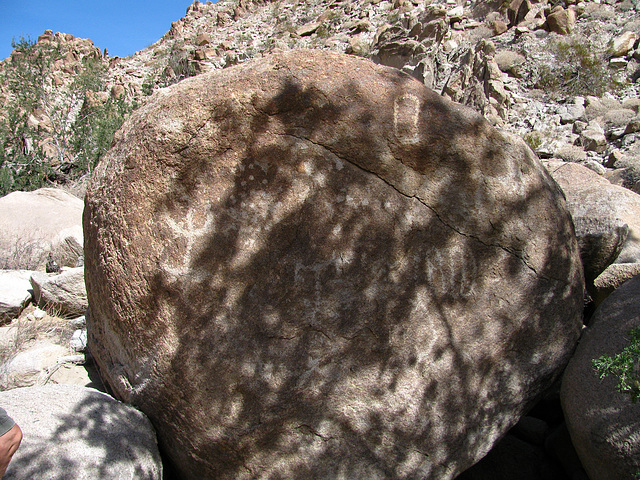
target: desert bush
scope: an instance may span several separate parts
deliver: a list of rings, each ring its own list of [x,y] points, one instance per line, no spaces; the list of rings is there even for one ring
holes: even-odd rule
[[[565,96],[588,95],[599,96],[608,91],[614,91],[620,87],[613,74],[609,69],[605,60],[606,52],[597,50],[588,40],[575,37],[550,43],[550,50],[553,56],[553,62],[542,67],[539,73],[539,78],[535,86],[551,93],[558,93]]]
[[[628,336],[630,341],[629,345],[620,352],[612,356],[608,355],[604,355],[592,361],[594,368],[601,379],[610,374],[615,376],[618,380],[617,388],[619,392],[628,394],[634,403],[640,398],[640,326],[628,332]]]

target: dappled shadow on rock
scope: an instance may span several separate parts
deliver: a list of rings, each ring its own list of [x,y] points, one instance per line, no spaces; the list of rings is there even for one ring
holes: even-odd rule
[[[303,51],[269,58],[190,80],[161,93],[127,122],[88,191],[84,218],[87,284],[91,312],[89,345],[107,382],[119,397],[140,407],[157,427],[161,444],[183,478],[451,478],[478,460],[550,384],[567,361],[580,332],[582,278],[573,228],[559,191],[525,145],[500,134],[473,112],[445,101],[400,72],[345,55]]]
[[[68,385],[49,385],[38,387],[29,387],[0,392],[0,402],[23,431],[23,440],[4,477],[9,480],[32,478],[63,480],[75,478],[110,479],[141,479],[152,480],[162,478],[162,468],[154,431],[148,419],[140,412],[96,390]]]

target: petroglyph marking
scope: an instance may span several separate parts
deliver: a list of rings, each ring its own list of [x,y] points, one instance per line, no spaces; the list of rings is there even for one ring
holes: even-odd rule
[[[213,215],[211,211],[207,211],[204,223],[199,228],[196,221],[193,210],[189,210],[186,216],[182,222],[178,222],[168,215],[166,219],[168,225],[174,233],[176,240],[182,238],[187,242],[182,255],[176,254],[175,265],[169,265],[170,259],[163,266],[165,271],[175,277],[179,278],[190,274],[192,261],[194,254],[194,247],[198,242],[201,239],[212,231],[213,219]]]
[[[407,93],[395,99],[394,104],[394,133],[400,142],[406,144],[413,144],[419,142],[420,138],[419,125],[419,117],[421,105],[420,99],[414,94]]]

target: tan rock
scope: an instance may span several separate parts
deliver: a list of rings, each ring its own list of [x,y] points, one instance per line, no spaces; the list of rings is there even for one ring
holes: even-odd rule
[[[640,263],[640,196],[625,188],[612,184],[600,175],[581,165],[573,163],[549,164],[549,171],[565,193],[568,206],[574,219],[578,217],[590,219],[609,219],[610,224],[627,224],[629,228],[629,234],[615,263]]]
[[[514,26],[521,22],[532,8],[532,3],[528,0],[512,0],[507,9],[507,16],[509,20],[509,26]]]
[[[546,20],[549,27],[549,31],[562,35],[566,35],[571,33],[575,27],[576,21],[576,13],[572,8],[566,9],[559,7],[547,16]]]
[[[616,57],[625,56],[629,51],[633,49],[636,42],[640,39],[640,35],[634,32],[628,31],[622,34],[614,39],[611,46],[611,54]]]
[[[207,45],[211,43],[211,40],[208,34],[204,33],[200,33],[196,38],[195,43],[198,46],[202,46]]]
[[[554,380],[572,352],[581,327],[583,285],[576,241],[562,195],[525,144],[490,127],[477,113],[447,101],[404,73],[350,55],[297,50],[188,79],[160,92],[125,123],[112,150],[96,170],[86,197],[86,277],[90,303],[89,346],[113,392],[147,412],[159,432],[159,439],[182,478],[246,479],[251,478],[452,478],[483,456]]]
[[[500,20],[495,20],[491,22],[490,26],[495,36],[496,35],[500,35],[508,30],[508,26],[504,21]]]
[[[520,76],[520,68],[525,62],[525,57],[520,53],[509,50],[501,50],[496,53],[494,59],[501,71],[505,72],[517,77]]]

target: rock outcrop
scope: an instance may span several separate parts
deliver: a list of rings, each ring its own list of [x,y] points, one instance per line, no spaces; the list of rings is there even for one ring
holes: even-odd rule
[[[148,419],[140,412],[134,408],[116,401],[110,396],[92,389],[66,385],[51,385],[49,386],[21,388],[0,392],[0,403],[22,429],[24,438],[20,447],[14,456],[4,476],[4,480],[21,480],[27,478],[53,479],[138,480],[162,480],[162,465],[154,431]]]
[[[108,156],[99,166],[86,195],[84,215],[89,348],[107,382],[119,398],[139,406],[158,428],[159,440],[182,478],[452,478],[483,456],[558,376],[571,354],[580,333],[583,287],[577,243],[561,192],[525,144],[494,129],[477,114],[440,97],[403,72],[351,56],[317,51],[300,51],[273,56],[188,80],[160,92],[125,124]]]
[[[600,306],[594,315],[591,325],[584,334],[576,351],[564,374],[562,386],[562,404],[570,434],[581,461],[591,480],[635,479],[640,468],[640,403],[633,403],[629,395],[617,392],[617,379],[611,376],[600,379],[593,368],[592,360],[604,355],[615,356],[629,345],[628,331],[640,327],[640,276],[636,276],[610,295]]]

